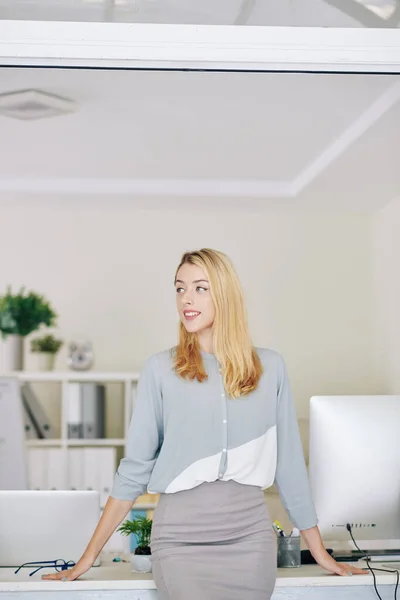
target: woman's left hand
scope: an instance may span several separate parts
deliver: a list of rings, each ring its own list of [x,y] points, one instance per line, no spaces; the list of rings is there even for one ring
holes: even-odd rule
[[[368,569],[366,570],[352,565],[347,563],[339,563],[335,561],[329,553],[325,551],[321,556],[316,559],[316,562],[322,567],[328,571],[340,576],[351,576],[355,574],[359,575],[363,575],[368,574]]]
[[[365,570],[346,563],[337,563],[334,559],[325,549],[321,535],[317,526],[312,527],[301,531],[301,534],[313,557],[319,565],[328,571],[340,576],[347,576],[355,574],[359,575],[368,574],[368,570]]]

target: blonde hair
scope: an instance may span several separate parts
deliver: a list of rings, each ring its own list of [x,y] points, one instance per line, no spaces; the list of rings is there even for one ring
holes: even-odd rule
[[[233,398],[244,396],[256,389],[263,371],[260,360],[251,340],[247,320],[247,315],[242,288],[237,273],[229,258],[223,253],[212,249],[205,248],[196,251],[184,253],[176,272],[174,282],[181,266],[187,263],[196,265],[202,269],[206,275],[210,284],[210,292],[215,308],[215,317],[212,329],[214,352],[218,361],[221,365],[225,389],[228,395]],[[181,322],[179,328],[179,341],[175,351],[174,371],[183,378],[196,379],[201,382],[207,379],[197,335],[188,331]]]

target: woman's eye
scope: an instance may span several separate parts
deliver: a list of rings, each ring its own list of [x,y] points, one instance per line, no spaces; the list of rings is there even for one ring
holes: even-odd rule
[[[197,289],[198,291],[202,290],[200,291],[207,291],[207,288],[201,287],[203,286],[198,286]]]
[[[183,289],[184,288],[176,288],[176,292],[179,293],[181,293]]]

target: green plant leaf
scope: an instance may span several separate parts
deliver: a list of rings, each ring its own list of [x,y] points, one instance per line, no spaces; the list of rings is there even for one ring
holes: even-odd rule
[[[5,294],[0,297],[0,330],[3,337],[12,334],[27,336],[32,332],[37,330],[43,325],[49,327],[53,327],[57,316],[50,304],[43,296],[31,291],[26,293],[24,286],[14,295],[10,286],[8,286]]]
[[[138,547],[142,548],[150,546],[150,542],[152,526],[152,520],[143,516],[139,516],[132,520],[127,520],[116,530],[123,535],[127,536],[131,534],[136,534]]]
[[[36,352],[40,353],[40,352],[56,354],[59,350],[63,343],[62,340],[58,340],[52,335],[47,335],[42,337],[31,340],[31,351],[35,353]]]

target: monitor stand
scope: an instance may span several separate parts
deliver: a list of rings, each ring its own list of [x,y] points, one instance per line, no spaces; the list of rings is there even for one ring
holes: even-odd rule
[[[361,559],[365,558],[366,555],[371,558],[372,561],[377,561],[381,562],[386,560],[395,561],[400,561],[400,548],[394,548],[392,549],[380,549],[352,550],[348,552],[338,551],[334,551],[333,556],[336,561],[345,562],[357,561]]]

